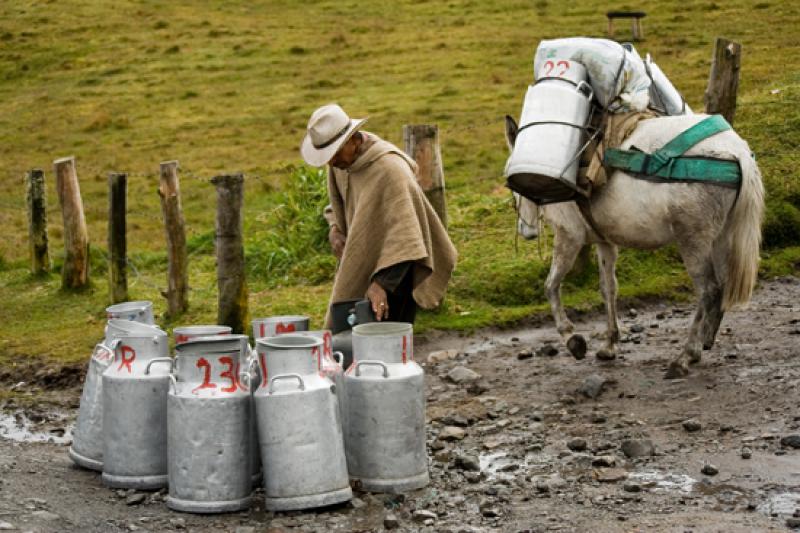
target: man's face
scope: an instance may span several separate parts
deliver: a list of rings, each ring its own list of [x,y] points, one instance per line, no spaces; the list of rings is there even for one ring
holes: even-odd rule
[[[330,165],[336,168],[343,169],[350,167],[355,160],[357,151],[360,144],[360,134],[356,133],[341,147],[329,162]]]

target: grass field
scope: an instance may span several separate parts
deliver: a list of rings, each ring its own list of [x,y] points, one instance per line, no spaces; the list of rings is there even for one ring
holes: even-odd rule
[[[604,36],[606,9],[627,7],[581,0],[565,4],[546,0],[491,2],[477,0],[427,1],[200,1],[50,0],[0,3],[0,249],[0,362],[38,355],[66,361],[83,360],[101,334],[106,298],[107,173],[129,172],[129,245],[132,298],[154,300],[157,312],[164,312],[166,258],[157,187],[158,162],[177,158],[181,165],[181,185],[191,253],[191,310],[179,323],[215,322],[216,315],[215,259],[213,254],[214,192],[210,177],[239,170],[246,174],[245,224],[251,315],[304,311],[318,323],[327,302],[334,262],[326,251],[314,210],[324,199],[320,176],[295,168],[301,163],[297,149],[309,114],[321,104],[336,101],[354,116],[370,116],[369,129],[400,145],[403,123],[435,123],[440,126],[453,240],[462,256],[446,302],[439,311],[422,315],[419,328],[467,328],[511,322],[545,309],[542,287],[549,259],[549,246],[524,243],[514,252],[514,216],[501,174],[507,154],[503,137],[503,114],[518,115],[526,84],[532,80],[532,54],[540,39],[576,35]],[[637,45],[641,53],[650,52],[695,109],[701,109],[714,38],[722,35],[744,45],[736,128],[756,152],[770,196],[764,274],[796,273],[800,252],[800,189],[795,176],[800,157],[800,3],[669,0],[628,5],[648,12],[644,25],[646,41]],[[75,154],[93,252],[93,290],[77,295],[59,291],[61,220],[53,185],[52,160]],[[673,250],[655,253],[623,252],[619,267],[622,297],[689,297],[689,283]],[[51,277],[35,280],[28,275],[23,173],[37,166],[47,170],[50,242],[56,269]],[[569,306],[589,308],[600,302],[593,268],[571,278],[565,289]]]

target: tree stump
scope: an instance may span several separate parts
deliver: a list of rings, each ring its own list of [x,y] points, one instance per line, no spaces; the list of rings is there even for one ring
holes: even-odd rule
[[[423,191],[445,227],[447,227],[447,218],[444,175],[439,140],[438,126],[433,125],[405,125],[403,129],[404,145],[404,151],[415,160],[419,168],[417,179]]]
[[[218,295],[218,324],[231,326],[233,333],[246,333],[248,318],[248,292],[246,277],[242,234],[243,178],[242,174],[216,176],[212,180],[217,193],[216,240]]]
[[[110,173],[109,178],[109,213],[108,236],[108,246],[110,258],[109,271],[109,299],[112,304],[127,301],[128,297],[127,272],[127,249],[126,226],[127,192],[127,173]]]
[[[163,293],[167,300],[168,307],[167,312],[168,317],[175,317],[188,310],[188,258],[185,233],[185,224],[181,205],[178,174],[178,161],[169,161],[160,163],[160,182],[158,192],[161,199],[168,253],[168,284],[167,291]]]
[[[718,36],[716,40],[708,84],[704,97],[706,114],[721,114],[732,126],[734,121],[741,59],[741,45]]]
[[[54,165],[58,195],[63,217],[65,255],[62,273],[62,289],[80,289],[89,285],[89,243],[74,156],[54,160]]]
[[[40,275],[49,271],[51,267],[48,245],[46,195],[44,179],[44,171],[40,169],[33,169],[26,174],[26,200],[28,211],[29,243],[31,266],[32,275]]]

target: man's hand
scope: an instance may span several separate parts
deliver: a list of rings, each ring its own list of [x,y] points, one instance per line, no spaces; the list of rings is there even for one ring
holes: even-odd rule
[[[389,315],[389,311],[387,293],[377,282],[373,281],[367,290],[366,297],[370,300],[372,308],[378,321],[388,319]]]
[[[342,231],[335,225],[331,225],[329,232],[329,241],[331,245],[333,253],[337,259],[341,259],[342,257],[346,241],[346,237]]]

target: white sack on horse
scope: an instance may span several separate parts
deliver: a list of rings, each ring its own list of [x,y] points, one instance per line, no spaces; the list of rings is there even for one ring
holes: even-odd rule
[[[649,102],[650,81],[641,58],[627,51],[618,43],[605,39],[575,37],[541,41],[534,56],[534,74],[537,78],[542,76],[542,69],[548,60],[554,58],[565,58],[576,61],[586,68],[595,97],[603,108],[607,107],[611,113],[646,110]]]

